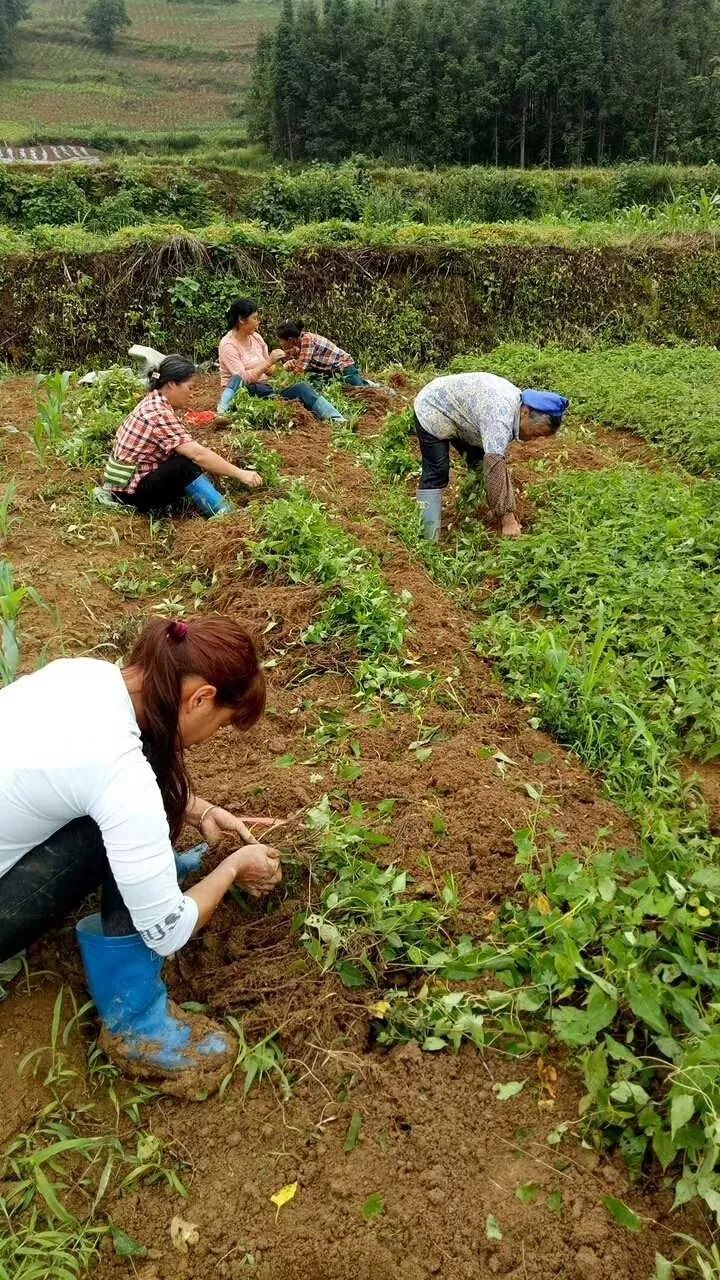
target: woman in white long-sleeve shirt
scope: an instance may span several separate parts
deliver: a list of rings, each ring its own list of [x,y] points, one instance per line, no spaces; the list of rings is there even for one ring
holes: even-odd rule
[[[0,961],[28,945],[79,905],[92,890],[102,885],[102,913],[80,921],[77,930],[89,985],[114,1054],[133,1064],[136,1074],[200,1072],[207,1084],[225,1068],[233,1046],[227,1036],[203,1018],[189,1018],[170,1005],[160,972],[163,958],[181,948],[208,920],[233,883],[258,896],[271,890],[281,877],[277,852],[261,843],[237,849],[192,888],[183,893],[177,872],[195,868],[174,857],[172,843],[185,821],[197,826],[208,842],[240,831],[232,813],[190,794],[183,749],[209,739],[221,726],[250,727],[263,714],[266,682],[251,637],[229,618],[213,617],[184,622],[152,621],[137,642],[124,669],[95,659],[58,660],[0,691]]]

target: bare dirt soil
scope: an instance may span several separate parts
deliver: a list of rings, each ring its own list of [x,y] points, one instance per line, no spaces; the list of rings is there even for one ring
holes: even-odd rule
[[[582,1147],[578,1109],[582,1082],[561,1056],[553,1057],[558,1082],[550,1088],[544,1064],[464,1049],[457,1055],[424,1053],[414,1043],[383,1053],[372,1042],[372,991],[347,991],[335,976],[322,974],[302,947],[292,919],[308,898],[307,876],[293,873],[271,903],[244,908],[228,899],[205,932],[166,967],[174,998],[202,1002],[210,1014],[243,1017],[249,1042],[278,1028],[294,1090],[288,1103],[266,1082],[244,1099],[239,1079],[223,1098],[196,1105],[165,1099],[147,1105],[145,1122],[176,1154],[190,1193],[187,1202],[161,1183],[109,1198],[113,1219],[151,1251],[140,1261],[104,1253],[98,1275],[159,1280],[212,1275],[270,1280],[481,1280],[496,1275],[521,1280],[642,1280],[652,1274],[655,1251],[671,1252],[670,1193],[657,1187],[629,1187],[620,1162]],[[536,821],[554,849],[633,845],[631,824],[602,796],[600,784],[546,736],[528,727],[530,712],[507,699],[489,664],[469,647],[469,619],[428,577],[379,519],[366,516],[374,481],[343,452],[333,450],[325,427],[305,418],[292,433],[268,433],[288,476],[301,476],[348,530],[379,554],[392,587],[412,591],[410,654],[444,680],[447,698],[428,700],[420,715],[385,707],[375,716],[357,705],[346,652],[298,648],[298,639],[318,605],[315,587],[275,585],[236,563],[249,527],[244,511],[211,527],[197,517],[153,527],[142,517],[94,511],[87,495],[97,477],[69,472],[55,461],[41,469],[23,432],[33,415],[29,379],[0,383],[0,444],[4,467],[17,480],[19,518],[4,549],[20,580],[32,584],[51,608],[28,607],[23,624],[25,668],[60,654],[93,654],[115,660],[146,618],[159,608],[171,616],[175,596],[187,601],[191,575],[215,575],[203,607],[230,611],[263,638],[271,689],[266,720],[244,736],[226,731],[191,755],[196,792],[246,813],[292,816],[332,790],[372,808],[389,797],[397,802],[385,825],[392,843],[378,855],[412,872],[415,892],[432,896],[448,871],[455,873],[460,893],[459,929],[483,935],[503,898],[517,891],[513,833]],[[71,922],[43,942],[31,960],[30,995],[21,980],[0,1009],[0,1073],[4,1138],[29,1122],[41,1087],[15,1071],[21,1055],[47,1041],[52,1002],[61,980],[85,999]],[[324,750],[310,734],[328,712],[338,712],[358,750],[359,777],[349,783],[338,776],[336,751]],[[601,435],[581,445],[565,444],[564,466],[616,461],[609,441]],[[601,1204],[608,1193],[630,1202],[643,1219],[643,1232],[631,1235],[613,1222]],[[184,1257],[171,1244],[168,1225],[176,1213],[197,1224],[200,1242]],[[283,848],[307,862],[311,845],[297,818],[278,836]],[[411,747],[421,729],[434,730],[431,755],[421,763]],[[269,1196],[297,1179],[296,1198],[277,1214]],[[492,1084],[525,1079],[521,1095],[500,1103]],[[533,445],[533,460],[555,465],[560,443]],[[349,1154],[343,1148],[351,1115],[363,1117],[359,1141]],[[383,1212],[365,1223],[361,1206],[375,1193],[382,1197]],[[217,388],[204,381],[195,407],[211,407]],[[521,1203],[517,1188],[537,1185],[534,1203]],[[569,1129],[559,1146],[547,1140],[562,1121]],[[488,1215],[498,1223],[501,1239],[488,1239]],[[432,819],[440,812],[446,832],[438,836]],[[212,432],[212,445],[222,451],[223,436]]]

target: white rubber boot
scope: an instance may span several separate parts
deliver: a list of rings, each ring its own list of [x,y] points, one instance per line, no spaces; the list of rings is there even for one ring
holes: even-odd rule
[[[437,542],[440,536],[442,515],[442,489],[421,489],[416,492],[416,500],[421,508],[423,528],[426,539],[432,542]]]
[[[147,377],[151,370],[158,368],[165,357],[163,354],[152,348],[135,344],[128,349],[129,356],[140,365],[138,371],[142,377]]]

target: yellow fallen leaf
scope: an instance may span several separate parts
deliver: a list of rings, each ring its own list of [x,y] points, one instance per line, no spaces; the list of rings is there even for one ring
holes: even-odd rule
[[[551,910],[551,905],[548,898],[543,894],[539,894],[532,904],[542,916],[547,916]]]
[[[373,1016],[381,1019],[385,1018],[391,1007],[390,1002],[382,999],[370,1007],[370,1011],[373,1015]]]
[[[285,1185],[270,1197],[271,1201],[277,1206],[276,1220],[282,1207],[294,1198],[298,1189],[299,1184],[297,1180],[294,1183]]]
[[[179,1216],[174,1216],[170,1225],[170,1232],[173,1245],[180,1253],[188,1254],[188,1246],[195,1246],[199,1240],[198,1225]]]

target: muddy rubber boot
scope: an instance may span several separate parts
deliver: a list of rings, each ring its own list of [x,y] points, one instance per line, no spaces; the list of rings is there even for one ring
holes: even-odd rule
[[[209,517],[229,514],[234,511],[234,507],[215,487],[207,476],[201,475],[185,487],[185,492],[204,516]]]
[[[103,1025],[100,1041],[101,1047],[118,1066],[132,1076],[162,1082],[163,1091],[187,1098],[203,1096],[217,1088],[232,1064],[235,1048],[232,1039],[213,1022],[199,1014],[189,1015],[171,1002],[161,975],[163,958],[149,948],[138,933],[120,937],[104,936],[100,914],[95,914],[79,920],[76,929],[89,989]]]
[[[424,535],[428,541],[437,542],[440,536],[442,512],[442,489],[421,489],[416,492],[416,500],[421,509]]]
[[[320,420],[332,420],[341,422],[345,422],[346,420],[342,413],[324,396],[318,394],[312,407],[312,411]]]

